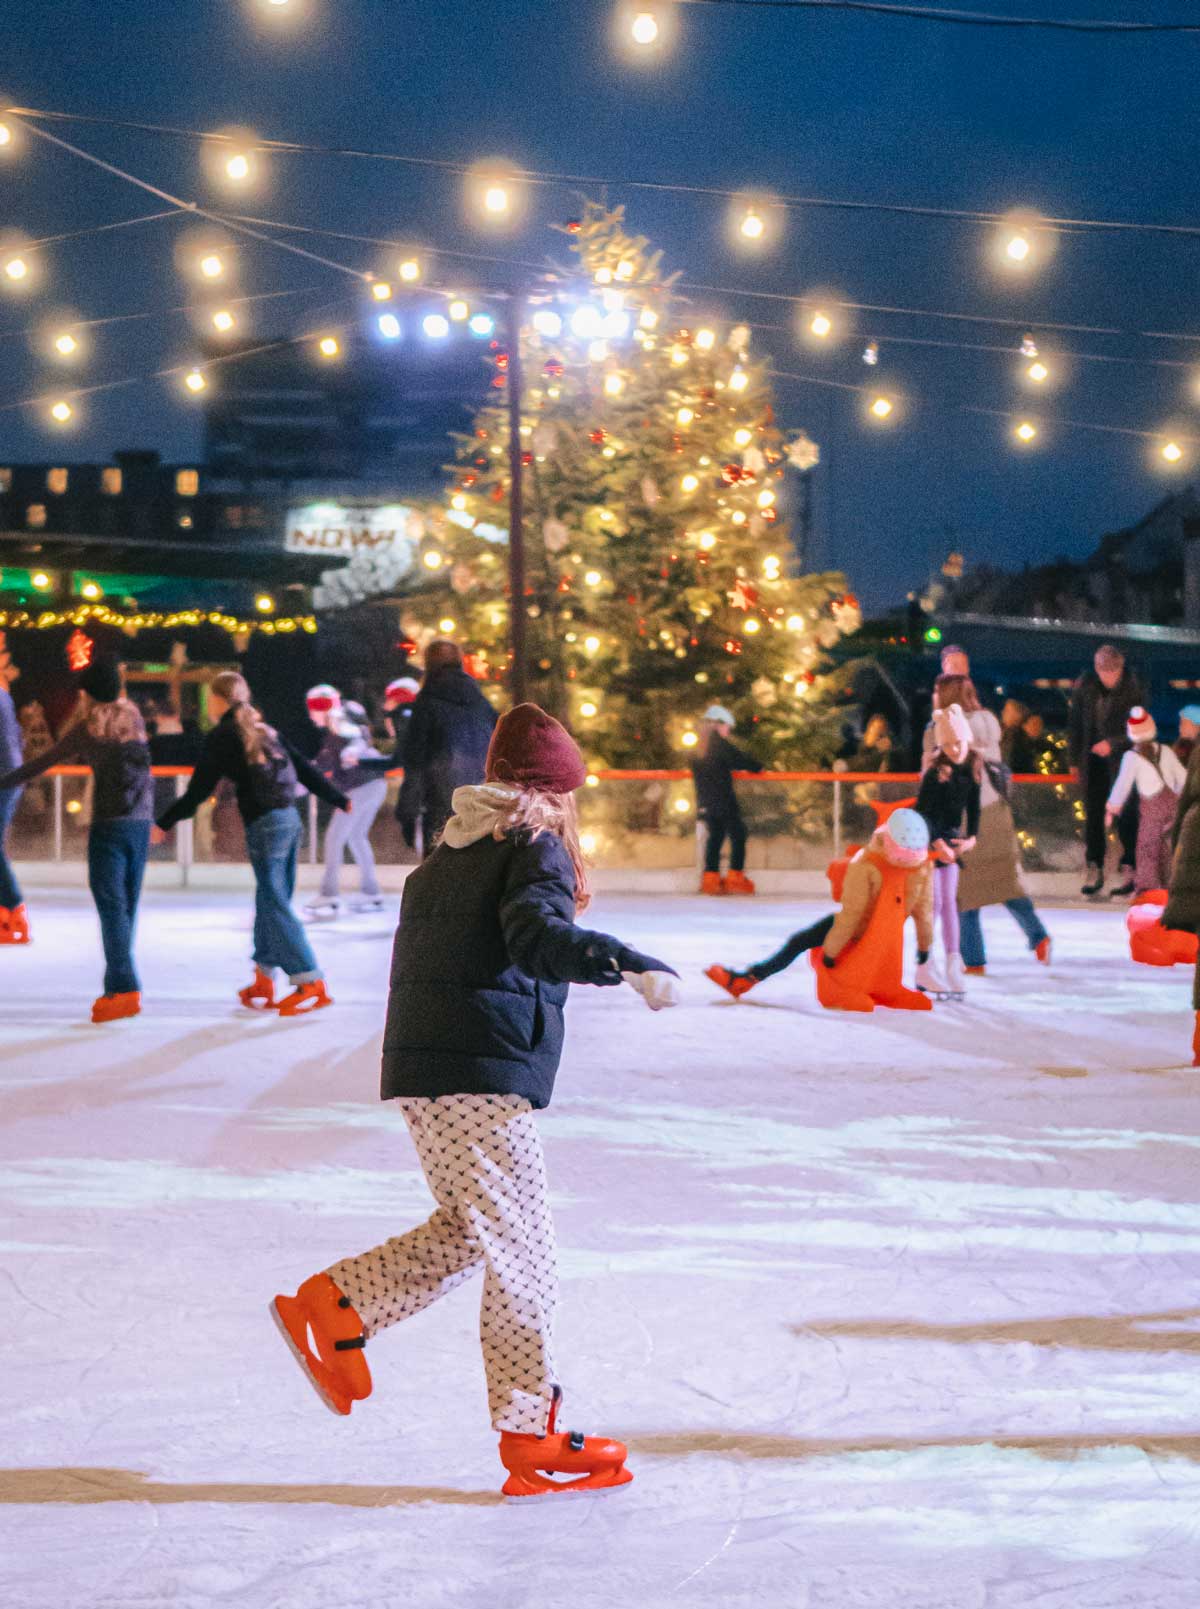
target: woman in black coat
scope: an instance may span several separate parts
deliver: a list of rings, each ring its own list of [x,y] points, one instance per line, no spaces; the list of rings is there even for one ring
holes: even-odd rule
[[[424,854],[429,855],[452,812],[452,797],[458,787],[482,782],[488,747],[498,717],[473,678],[464,670],[461,648],[450,640],[434,640],[426,650],[424,683],[414,702],[405,738],[403,763],[405,775],[395,809],[407,844],[414,846],[418,821],[422,828]]]
[[[424,1225],[307,1279],[294,1297],[276,1297],[275,1316],[296,1357],[329,1405],[343,1414],[372,1390],[362,1347],[377,1331],[418,1311],[484,1268],[481,1336],[493,1426],[498,1430],[508,1496],[537,1496],[575,1487],[616,1486],[630,1480],[621,1443],[555,1431],[560,1392],[551,1350],[558,1277],[541,1146],[532,1114],[549,1103],[563,1046],[563,1010],[571,982],[612,986],[628,980],[654,1009],[674,1002],[672,970],[604,934],[576,928],[573,918],[589,903],[573,795],[586,779],[581,755],[564,728],[528,703],[510,712],[495,730],[484,785],[461,788],[440,846],[406,883],[395,946],[383,1054],[382,1096],[399,1100],[438,1209]],[[547,1471],[574,1477],[564,1486],[548,1480]]]

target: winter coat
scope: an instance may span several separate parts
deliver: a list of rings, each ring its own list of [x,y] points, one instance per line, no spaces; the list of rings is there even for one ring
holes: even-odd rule
[[[832,960],[864,933],[883,886],[883,875],[869,852],[885,857],[883,833],[876,831],[866,849],[858,851],[846,870],[841,893],[841,906],[823,946],[825,956]],[[929,950],[933,943],[933,892],[931,864],[927,861],[908,872],[905,885],[905,915],[913,917],[916,925],[918,949]]]
[[[1176,795],[1181,794],[1186,778],[1185,769],[1172,748],[1156,743],[1156,753],[1153,759],[1130,748],[1123,755],[1117,777],[1107,801],[1107,809],[1115,815],[1121,812],[1134,788],[1142,799],[1154,798],[1166,788]]]
[[[1185,784],[1178,803],[1172,837],[1173,858],[1168,901],[1161,919],[1164,928],[1200,934],[1200,745],[1193,752],[1188,768]]]
[[[22,732],[11,694],[5,686],[0,686],[0,770],[6,771],[20,766],[23,757]]]
[[[696,755],[691,764],[694,781],[698,815],[715,821],[740,818],[740,809],[733,781],[734,771],[763,772],[763,764],[714,731],[711,735],[706,752]]]
[[[88,765],[93,772],[94,788],[92,807],[92,822],[123,820],[151,821],[153,814],[153,786],[149,746],[144,740],[123,742],[95,737],[83,721],[68,730],[51,748],[0,778],[0,791],[19,786],[55,766],[71,764]]]
[[[1106,765],[1111,779],[1115,778],[1122,755],[1130,745],[1125,728],[1131,709],[1144,703],[1145,694],[1136,676],[1126,667],[1119,682],[1112,690],[1106,689],[1094,669],[1088,670],[1075,684],[1071,696],[1068,729],[1069,752],[1073,766],[1083,771],[1090,762],[1101,761]],[[1091,750],[1096,743],[1106,740],[1111,744],[1111,752],[1107,757],[1093,756]]]
[[[319,750],[311,763],[346,795],[384,777],[392,762],[384,757],[371,741],[369,734],[348,721],[344,730],[324,730]]]
[[[931,844],[940,838],[949,844],[952,839],[978,836],[981,786],[971,761],[955,764],[934,759],[922,777],[914,809],[926,820]]]
[[[987,770],[988,765],[994,766],[1002,761],[1002,728],[993,712],[981,708],[966,716],[972,732],[972,745],[985,765],[980,790],[979,828],[975,847],[962,858],[957,907],[964,912],[1028,896],[1023,883],[1020,847],[1010,804],[1000,796]],[[922,764],[926,767],[936,749],[932,724],[925,730]]]
[[[549,1104],[564,1043],[563,1012],[570,982],[617,985],[623,971],[671,970],[608,936],[575,927],[575,877],[568,853],[557,836],[516,834],[496,840],[493,830],[516,791],[487,785],[459,790],[442,845],[406,881],[394,947],[382,1062],[381,1098],[490,1094],[518,1095],[539,1109]]]
[[[405,777],[395,811],[401,822],[414,823],[423,817],[427,850],[451,814],[453,795],[458,788],[484,781],[486,758],[497,715],[473,678],[460,668],[447,666],[429,675],[413,704],[405,742],[404,765]]]
[[[203,749],[186,791],[160,816],[158,824],[165,832],[182,819],[190,818],[214,792],[222,777],[234,782],[239,811],[246,827],[270,811],[294,805],[298,784],[340,809],[347,804],[346,794],[331,784],[315,767],[279,735],[259,763],[250,764],[243,741],[230,708],[206,736]]]

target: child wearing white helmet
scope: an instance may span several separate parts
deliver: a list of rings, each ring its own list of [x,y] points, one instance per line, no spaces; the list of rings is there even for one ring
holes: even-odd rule
[[[305,915],[316,921],[334,919],[340,911],[340,875],[347,848],[360,870],[361,888],[353,907],[358,912],[382,909],[383,900],[370,839],[372,825],[387,796],[386,760],[373,743],[364,707],[356,702],[344,700],[336,687],[321,683],[305,696],[310,719],[323,732],[320,747],[313,763],[340,791],[353,798],[353,812],[332,815],[325,832],[325,867],[319,895],[304,906]]]
[[[734,772],[762,772],[764,764],[729,741],[735,725],[733,713],[717,703],[707,709],[702,720],[700,737],[692,764],[698,816],[707,826],[705,863],[700,892],[710,895],[732,894],[753,895],[756,885],[744,874],[747,833],[733,781]],[[730,845],[729,870],[726,876],[721,875],[721,853],[727,837]]]
[[[1120,768],[1106,804],[1106,828],[1111,829],[1135,788],[1139,797],[1138,827],[1135,858],[1134,894],[1167,888],[1171,869],[1171,837],[1179,797],[1186,780],[1186,770],[1173,749],[1157,740],[1157,728],[1152,715],[1141,705],[1130,710],[1126,730],[1131,746],[1123,755]]]

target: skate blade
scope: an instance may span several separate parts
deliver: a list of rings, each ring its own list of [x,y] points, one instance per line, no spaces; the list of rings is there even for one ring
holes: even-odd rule
[[[309,1355],[296,1341],[278,1304],[280,1298],[276,1297],[269,1304],[269,1312],[279,1332],[306,1378],[326,1407],[338,1417],[349,1416],[354,1399],[335,1396],[323,1383],[312,1367]]]
[[[281,1017],[290,1018],[296,1018],[305,1017],[317,1011],[331,1006],[335,1003],[332,997],[327,997],[297,1006],[285,1011],[282,1006],[276,1007]]]
[[[634,1478],[632,1472],[623,1466],[622,1469],[606,1476],[587,1476],[564,1482],[556,1482],[546,1476],[546,1484],[533,1486],[530,1490],[510,1491],[508,1482],[501,1488],[504,1501],[512,1503],[525,1503],[536,1502],[546,1499],[566,1497],[593,1497],[606,1495],[630,1485]],[[518,1482],[523,1487],[532,1484],[522,1477]]]

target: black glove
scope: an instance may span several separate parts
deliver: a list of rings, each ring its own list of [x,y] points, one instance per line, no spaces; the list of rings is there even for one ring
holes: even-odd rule
[[[415,848],[417,827],[417,818],[407,815],[398,815],[397,818],[405,844],[411,849]]]
[[[630,972],[638,974],[654,971],[664,972],[676,977],[680,975],[665,962],[643,954],[624,945],[619,945],[615,957],[619,972]]]
[[[822,958],[823,966],[828,969],[832,969],[835,967],[837,958],[822,952]]]

